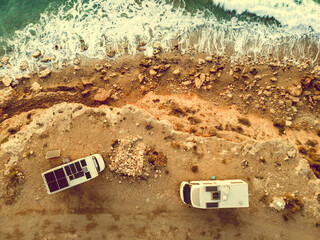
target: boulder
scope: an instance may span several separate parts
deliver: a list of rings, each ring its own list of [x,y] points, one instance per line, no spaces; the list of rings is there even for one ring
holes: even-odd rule
[[[214,59],[210,56],[208,56],[205,58],[205,62],[206,61],[211,63],[213,60]]]
[[[195,84],[196,88],[200,89],[206,79],[206,75],[204,74],[200,74],[200,76],[195,78]]]
[[[254,79],[258,81],[262,80],[262,76],[260,75],[255,75]]]
[[[308,178],[312,176],[314,176],[314,175],[307,160],[305,159],[300,159],[298,165],[295,169],[295,175],[300,176],[306,176],[304,177]]]
[[[40,92],[42,89],[41,85],[37,82],[34,82],[31,86],[31,90],[36,93]]]
[[[10,86],[11,82],[12,84],[13,79],[9,77],[4,78],[2,80],[3,83],[6,87]]]
[[[198,64],[201,65],[205,64],[206,62],[204,59],[200,58],[198,60]]]
[[[7,65],[9,61],[9,57],[7,56],[3,56],[1,60],[1,62],[5,65]]]
[[[288,91],[290,94],[291,95],[295,97],[297,97],[301,96],[302,92],[302,89],[297,87],[291,86],[293,87],[289,87],[288,90]]]
[[[150,77],[155,77],[157,75],[157,71],[156,71],[153,69],[152,69],[149,71]]]
[[[15,91],[10,87],[2,89],[0,91],[0,105],[1,107],[6,105],[12,101],[16,96]]]
[[[272,202],[270,203],[269,207],[274,209],[278,211],[280,211],[284,209],[285,209],[286,204],[285,201],[283,197],[274,197]]]
[[[105,89],[101,88],[99,88],[94,97],[94,100],[100,102],[105,102],[109,97],[110,99],[111,93],[111,91],[106,91]]]
[[[41,52],[42,51],[37,50],[39,51],[35,51],[32,55],[34,58],[38,58],[42,55]]]
[[[20,68],[21,70],[25,70],[29,67],[27,62],[25,61],[24,61],[20,63]]]
[[[99,64],[95,64],[95,70],[99,72],[100,71],[103,69],[103,65]]]
[[[41,78],[45,78],[51,74],[51,71],[50,70],[46,68],[46,69],[43,70],[39,72],[39,77]]]
[[[43,56],[41,60],[41,62],[46,62],[44,63],[51,61],[55,59],[55,57],[49,56]]]
[[[178,76],[179,76],[181,72],[180,71],[179,69],[175,69],[173,72],[173,75],[177,77]]]
[[[80,64],[80,60],[76,58],[75,60],[74,58],[73,64],[75,65],[79,65]]]
[[[158,50],[162,50],[162,47],[160,42],[155,42],[152,46],[153,48]]]
[[[142,83],[144,81],[145,77],[140,73],[138,76],[139,83]]]

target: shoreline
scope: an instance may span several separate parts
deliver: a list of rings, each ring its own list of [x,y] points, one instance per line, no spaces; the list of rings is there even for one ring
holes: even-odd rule
[[[72,64],[62,69],[54,71],[47,69],[24,76],[20,75],[20,84],[9,83],[5,77],[0,82],[0,92],[14,92],[14,99],[31,99],[38,94],[70,92],[76,96],[73,101],[86,103],[92,106],[107,103],[122,105],[126,102],[134,102],[150,91],[165,93],[194,93],[207,98],[210,94],[228,105],[236,104],[240,108],[249,112],[253,102],[254,107],[261,115],[269,115],[273,118],[280,115],[288,108],[293,107],[293,111],[287,111],[288,116],[293,118],[298,108],[315,114],[319,113],[320,89],[320,66],[311,67],[308,61],[297,66],[290,62],[284,64],[271,58],[257,64],[250,61],[250,57],[234,63],[229,57],[201,54],[193,55],[176,53],[162,53],[147,57],[142,54],[134,55],[125,55],[113,60],[87,59],[75,59]],[[0,104],[3,114],[9,114],[10,108],[14,108],[18,111],[19,106],[18,102],[10,106],[10,100],[8,104]],[[110,93],[105,99],[94,99],[94,93],[100,89],[104,89]],[[133,97],[134,92],[137,98]],[[0,121],[4,120],[3,115]]]

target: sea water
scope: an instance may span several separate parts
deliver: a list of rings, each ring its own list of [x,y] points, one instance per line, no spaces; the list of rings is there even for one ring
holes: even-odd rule
[[[250,55],[254,59],[271,54],[282,59],[303,60],[307,58],[314,64],[318,64],[320,60],[320,0],[183,0],[68,0],[0,0],[0,56],[5,55],[10,56],[10,66],[0,67],[0,75],[13,77],[20,72],[19,64],[24,61],[28,62],[29,67],[25,72],[37,70],[43,67],[60,67],[73,61],[74,58],[81,56],[89,58],[108,58],[108,51],[116,50],[115,57],[125,54],[134,54],[143,49],[145,54],[152,54],[154,44],[160,45],[165,49],[169,49],[177,44],[183,53],[190,52],[204,52],[210,54],[228,55],[234,58]],[[32,58],[32,52],[39,50],[45,55],[55,57],[52,61],[44,63]],[[140,43],[143,47],[137,48]]]

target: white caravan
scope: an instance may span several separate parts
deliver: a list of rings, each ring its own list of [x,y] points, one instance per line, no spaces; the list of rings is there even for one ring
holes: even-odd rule
[[[201,181],[185,181],[181,183],[180,188],[180,196],[183,202],[188,205],[197,208],[205,209],[226,208],[240,208],[249,207],[248,190],[248,185],[246,182],[236,179],[238,180],[223,180]]]
[[[48,194],[56,193],[80,184],[88,181],[98,176],[99,173],[105,169],[105,163],[102,156],[99,154],[95,154],[59,166],[42,173],[42,177],[46,186]]]

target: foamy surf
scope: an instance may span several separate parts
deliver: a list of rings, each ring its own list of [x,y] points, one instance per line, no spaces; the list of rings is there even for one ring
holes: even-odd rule
[[[222,20],[218,21],[213,12],[199,11],[192,13],[183,8],[153,0],[147,0],[139,2],[132,0],[91,0],[86,3],[79,0],[70,9],[70,3],[60,8],[56,15],[44,12],[37,24],[30,24],[23,29],[15,32],[14,37],[6,40],[8,45],[7,53],[10,57],[11,68],[7,65],[0,68],[0,75],[13,77],[17,74],[36,71],[44,67],[54,68],[58,69],[70,63],[78,56],[102,59],[108,57],[116,57],[125,53],[135,54],[142,49],[145,54],[151,55],[153,51],[152,45],[157,41],[165,49],[169,50],[172,46],[178,44],[182,52],[206,52],[210,54],[227,54],[234,57],[241,57],[252,54],[254,60],[257,56],[266,56],[272,53],[274,57],[293,58],[297,60],[308,58],[312,61],[319,61],[320,37],[318,29],[320,21],[320,17],[314,12],[310,12],[310,23],[308,28],[308,19],[304,18],[304,27],[293,23],[292,14],[288,12],[287,21],[278,12],[278,7],[273,6],[270,1],[243,1],[248,5],[235,4],[239,1],[213,1],[213,4],[220,5],[227,9],[235,10],[239,13],[246,12],[249,5],[255,15],[272,16],[283,25],[282,26],[268,25],[262,23],[241,21],[235,16],[230,21]],[[32,52],[39,50],[46,56],[55,57],[50,61],[45,63],[32,57]],[[19,65],[24,61],[28,62],[29,69],[21,71]],[[287,7],[283,7],[279,11],[285,14]],[[315,5],[315,11],[319,10],[319,5]],[[265,10],[259,12],[259,6]],[[313,23],[315,19],[319,19],[317,23]],[[294,2],[284,0],[281,2]],[[142,45],[141,49],[136,47]]]

